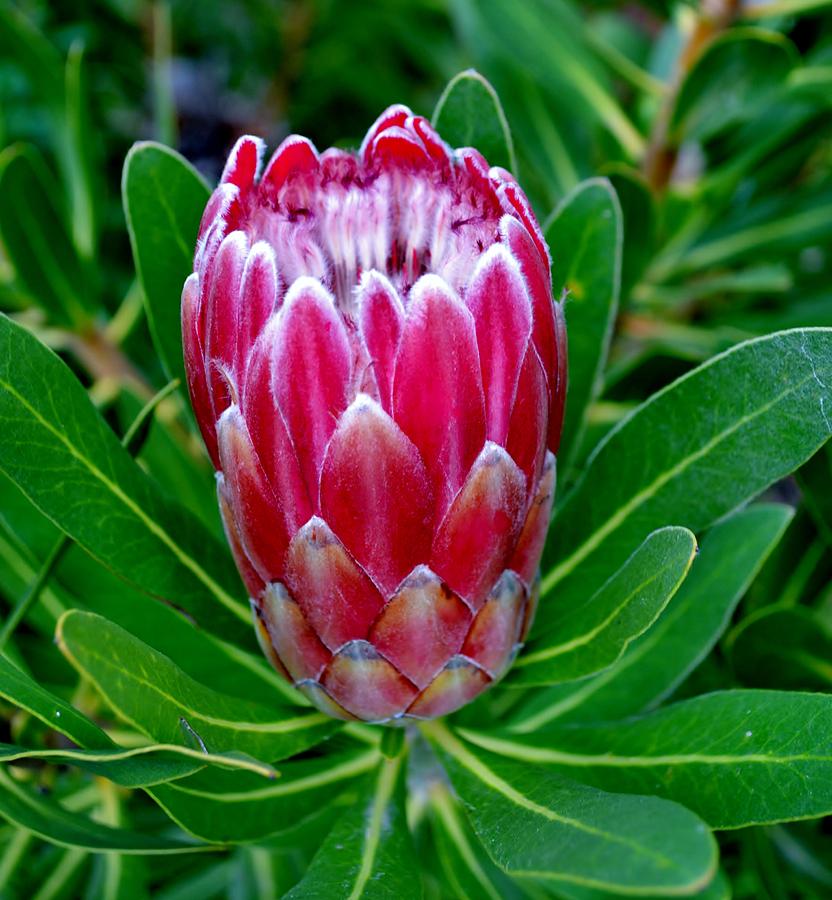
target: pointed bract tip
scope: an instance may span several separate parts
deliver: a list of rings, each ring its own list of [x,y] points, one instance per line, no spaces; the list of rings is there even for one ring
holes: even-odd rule
[[[295,176],[311,173],[317,170],[320,164],[320,156],[314,144],[305,136],[292,134],[288,136],[277,148],[270,159],[262,176],[261,185],[266,186],[274,191],[279,191],[289,179]]]
[[[509,270],[511,277],[516,278],[523,286],[524,292],[526,292],[525,281],[521,268],[517,260],[506,245],[502,243],[495,243],[482,253],[476,263],[470,282],[474,286],[484,272],[495,267],[503,266]]]
[[[361,144],[359,151],[359,155],[364,159],[371,143],[378,133],[391,126],[402,126],[411,115],[412,117],[412,111],[406,106],[402,104],[393,104],[382,112],[368,130]]]
[[[282,306],[282,310],[288,310],[303,298],[311,298],[319,304],[336,310],[336,300],[319,279],[311,276],[304,275],[295,279],[289,287]]]
[[[440,276],[434,273],[428,273],[421,276],[412,286],[409,293],[409,298],[410,304],[414,304],[422,302],[427,296],[439,294],[444,296],[462,306],[460,299],[456,292],[447,281]]]
[[[302,541],[317,549],[321,549],[332,544],[339,543],[338,540],[326,522],[319,516],[313,515],[298,531],[295,537],[295,541]]]
[[[256,180],[259,175],[265,148],[263,140],[257,136],[245,135],[237,140],[229,155],[220,180],[222,184],[231,183],[236,185],[242,190],[249,188]]]

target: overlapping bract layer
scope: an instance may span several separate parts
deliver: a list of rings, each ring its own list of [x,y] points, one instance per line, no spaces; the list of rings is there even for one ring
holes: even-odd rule
[[[509,173],[489,167],[475,150],[450,151],[426,121],[403,107],[392,107],[371,128],[358,155],[330,149],[320,156],[304,137],[287,138],[260,175],[261,142],[248,136],[238,142],[203,216],[193,273],[184,285],[182,309],[186,367],[193,406],[218,476],[219,502],[229,541],[249,592],[262,645],[275,666],[328,713],[372,721],[442,715],[469,701],[504,672],[533,615],[533,586],[552,501],[566,381],[565,333],[559,306],[552,301],[547,250],[525,197]]]

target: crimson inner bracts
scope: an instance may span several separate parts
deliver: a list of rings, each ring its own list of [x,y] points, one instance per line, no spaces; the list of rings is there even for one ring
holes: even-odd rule
[[[287,138],[260,175],[262,143],[251,136],[239,139],[203,215],[192,274],[183,286],[182,319],[186,368],[192,403],[217,475],[220,508],[231,548],[251,597],[258,637],[271,662],[319,707],[335,716],[373,721],[445,715],[472,699],[505,671],[530,625],[535,606],[535,580],[555,487],[555,463],[566,389],[566,335],[560,305],[553,302],[547,248],[526,198],[509,172],[490,167],[475,149],[450,150],[426,120],[397,105],[387,110],[370,129],[358,155],[332,149],[321,154],[303,137]]]

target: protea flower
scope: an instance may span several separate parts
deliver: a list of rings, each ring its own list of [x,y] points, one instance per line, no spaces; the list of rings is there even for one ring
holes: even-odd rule
[[[320,156],[305,137],[287,138],[259,176],[262,142],[249,136],[239,139],[203,215],[192,274],[184,284],[182,314],[186,365],[193,407],[217,474],[219,502],[229,542],[249,592],[260,642],[273,664],[320,708],[339,717],[371,721],[444,715],[472,699],[503,674],[528,629],[534,610],[534,582],[551,509],[566,382],[565,332],[559,305],[553,303],[547,248],[526,198],[509,172],[490,167],[475,149],[450,150],[426,120],[397,105],[387,110],[369,130],[358,155],[331,148]]]

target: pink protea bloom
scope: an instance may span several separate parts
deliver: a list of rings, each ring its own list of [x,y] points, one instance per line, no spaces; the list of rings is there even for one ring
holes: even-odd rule
[[[182,316],[186,366],[192,403],[217,475],[219,500],[227,536],[251,598],[258,635],[271,662],[321,709],[340,717],[376,721],[443,716],[472,699],[503,674],[528,629],[534,610],[534,583],[550,514],[566,384],[566,344],[560,306],[553,302],[547,249],[529,203],[509,172],[490,167],[476,149],[449,150],[426,120],[397,105],[387,110],[370,129],[357,155],[332,148],[320,155],[305,137],[285,139],[260,176],[262,142],[249,136],[239,139],[202,219],[193,272],[183,287]]]

